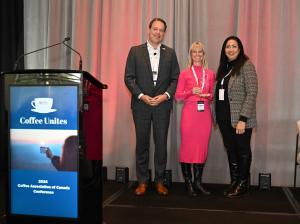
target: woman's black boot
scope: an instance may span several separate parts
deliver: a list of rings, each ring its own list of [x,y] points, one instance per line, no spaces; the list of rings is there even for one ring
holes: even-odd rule
[[[202,185],[202,176],[204,165],[205,164],[195,164],[193,165],[194,175],[194,189],[198,192],[204,195],[209,195],[212,193],[206,190],[205,189]]]
[[[192,181],[191,164],[187,163],[181,163],[181,167],[183,176],[185,181],[185,186],[188,193],[188,195],[193,197],[197,196],[197,194],[194,189],[193,186]]]
[[[233,191],[228,193],[227,196],[229,198],[235,198],[240,197],[248,192],[249,187],[248,186],[247,180],[242,180],[241,182],[240,180],[236,187]]]
[[[234,191],[238,183],[238,179],[239,175],[238,167],[237,163],[231,162],[229,162],[230,174],[231,182],[229,186],[225,189],[223,193],[225,197],[226,196],[229,195],[227,194]]]
[[[245,153],[239,156],[239,179],[238,183],[236,187],[233,191],[228,193],[227,197],[232,198],[239,197],[247,193],[249,189],[249,183],[248,183],[250,167],[252,158],[251,151],[247,152],[249,153]]]

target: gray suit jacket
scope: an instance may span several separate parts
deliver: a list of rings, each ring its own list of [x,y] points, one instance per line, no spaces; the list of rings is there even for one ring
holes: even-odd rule
[[[256,99],[258,88],[258,84],[256,71],[254,66],[248,59],[245,63],[241,69],[239,76],[233,75],[230,78],[228,85],[228,97],[230,105],[231,123],[234,128],[235,128],[239,120],[240,116],[248,117],[246,125],[246,128],[252,128],[256,127],[257,123],[256,116]],[[214,97],[213,105],[212,105],[214,120],[216,120],[215,113],[215,101],[216,97]],[[215,94],[219,94],[215,91],[214,89]]]
[[[132,47],[129,53],[126,64],[124,81],[132,95],[132,99],[131,104],[132,109],[150,109],[151,106],[147,105],[142,101],[137,98],[142,93],[149,96],[153,97],[168,92],[172,99],[176,90],[177,82],[180,71],[176,55],[174,50],[164,45],[161,45],[160,52],[160,58],[157,83],[155,87],[154,85],[149,54],[147,48],[147,43],[141,45]],[[172,100],[168,100],[157,106],[157,110],[170,108],[171,110],[172,104]]]

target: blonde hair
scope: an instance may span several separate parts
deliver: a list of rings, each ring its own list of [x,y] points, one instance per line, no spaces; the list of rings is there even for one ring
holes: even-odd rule
[[[193,42],[190,47],[189,51],[187,67],[191,68],[193,64],[193,61],[191,56],[192,50],[200,48],[203,52],[203,58],[201,64],[201,66],[205,69],[209,68],[208,67],[208,64],[205,57],[205,53],[204,46],[200,41],[195,41],[197,42]]]

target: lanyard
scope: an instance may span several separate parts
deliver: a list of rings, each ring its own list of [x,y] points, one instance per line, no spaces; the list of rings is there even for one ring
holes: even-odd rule
[[[232,69],[223,77],[223,79],[221,81],[221,87],[223,88],[224,79],[231,73]]]
[[[205,71],[202,67],[202,82],[201,91],[203,91],[205,83],[205,78],[206,76]],[[199,84],[198,81],[198,78],[195,71],[193,65],[192,67],[192,71],[198,87]]]

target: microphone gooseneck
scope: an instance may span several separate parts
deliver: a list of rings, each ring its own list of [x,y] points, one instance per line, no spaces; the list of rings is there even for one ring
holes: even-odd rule
[[[74,52],[78,55],[79,55],[80,58],[79,63],[79,70],[82,71],[82,57],[80,53],[76,50],[74,49],[70,46],[65,43],[65,42],[64,40],[63,45],[64,45],[72,51]]]
[[[70,40],[70,37],[66,37],[65,39],[64,37],[64,40],[58,43],[47,46],[33,51],[28,52],[19,56],[16,60],[14,64],[14,70],[16,70],[18,66],[18,64],[21,58],[24,58],[26,56],[34,53],[40,51],[56,46],[62,44],[66,43],[65,42]]]

